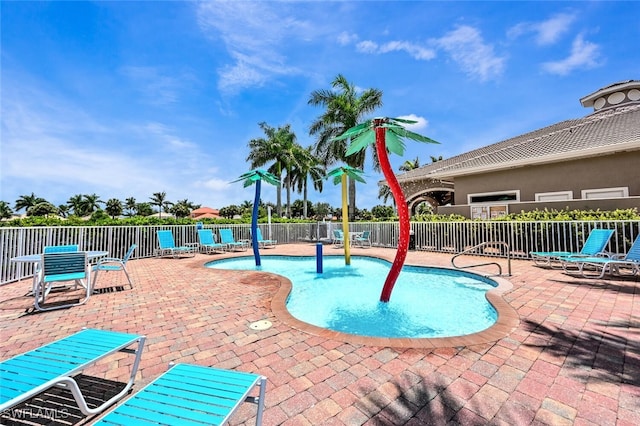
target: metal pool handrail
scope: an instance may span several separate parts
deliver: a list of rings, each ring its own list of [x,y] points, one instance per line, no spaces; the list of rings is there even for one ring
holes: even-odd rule
[[[455,259],[460,256],[474,252],[476,249],[487,246],[502,246],[506,248],[507,261],[508,267],[508,272],[507,276],[511,276],[511,261],[510,246],[506,242],[500,241],[491,241],[489,242],[484,242],[476,245],[472,247],[468,248],[452,257],[451,262],[452,266],[457,269],[464,269],[483,266],[492,265],[496,265],[499,271],[498,276],[502,276],[502,266],[497,262],[490,262],[468,265],[463,266],[459,266],[455,264]]]

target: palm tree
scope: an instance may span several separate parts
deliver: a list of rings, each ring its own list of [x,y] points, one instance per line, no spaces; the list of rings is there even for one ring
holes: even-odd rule
[[[242,180],[245,188],[255,183],[255,194],[253,206],[251,227],[252,245],[256,266],[261,266],[261,261],[259,251],[259,245],[257,237],[257,232],[258,210],[260,202],[261,182],[264,180],[273,185],[279,185],[280,181],[279,178],[272,174],[263,170],[253,170],[240,176],[240,178],[234,182]]]
[[[77,216],[84,216],[83,207],[83,197],[81,194],[77,194],[71,197],[70,197],[66,204],[70,207],[71,210],[73,210],[73,214]]]
[[[123,208],[122,204],[120,200],[115,198],[114,198],[107,200],[105,209],[106,213],[110,215],[112,219],[114,219],[122,214]]]
[[[345,264],[350,265],[349,239],[349,220],[347,212],[348,212],[347,189],[347,178],[352,181],[358,181],[364,183],[366,183],[364,179],[360,176],[364,171],[348,166],[343,166],[332,170],[327,173],[327,178],[333,177],[333,183],[335,184],[342,183],[342,212],[343,234],[343,243],[345,254]]]
[[[15,202],[15,210],[18,211],[25,209],[26,211],[30,208],[36,205],[47,201],[41,197],[37,197],[32,191],[32,195],[21,195]]]
[[[240,204],[240,208],[241,208],[243,214],[246,212],[252,211],[253,207],[253,203],[249,200],[245,200]]]
[[[166,192],[162,191],[164,192],[159,192],[153,193],[153,196],[149,198],[151,200],[150,204],[156,206],[158,206],[159,210],[159,218],[163,217],[162,216],[163,207],[165,202],[166,196]]]
[[[87,195],[88,194],[83,195],[82,207],[84,215],[93,213],[93,212],[100,209],[100,204],[105,204],[105,202],[101,200],[99,196],[95,194]]]
[[[200,207],[195,205],[195,204],[186,199],[183,200],[178,200],[173,206],[170,211],[178,218],[188,217],[192,210]]]
[[[129,216],[133,216],[136,209],[136,204],[137,206],[136,200],[134,197],[130,197],[125,199],[125,203],[124,206],[127,210],[128,211],[127,215]]]
[[[0,201],[0,219],[10,219],[13,215],[13,211],[8,203],[4,201]]]
[[[332,83],[332,88],[337,90],[317,90],[312,92],[307,104],[325,107],[326,111],[311,124],[309,131],[310,135],[319,135],[314,148],[316,154],[327,167],[338,162],[345,163],[350,166],[363,170],[365,161],[365,151],[349,157],[345,156],[347,141],[342,139],[334,139],[360,122],[365,115],[371,113],[382,106],[382,91],[375,89],[366,89],[359,94],[355,86],[347,81],[343,75],[339,74]],[[349,180],[349,216],[352,221],[355,217],[356,197],[356,190],[355,181]],[[373,160],[374,168],[378,171],[378,160],[374,148],[373,153]]]
[[[267,169],[268,172],[282,179],[283,172],[286,172],[285,185],[287,189],[287,216],[290,209],[290,171],[295,163],[295,157],[294,152],[297,145],[295,133],[292,132],[289,124],[275,129],[262,121],[259,125],[264,132],[267,138],[258,138],[250,140],[248,145],[251,150],[246,160],[250,162],[250,167],[253,169],[264,166],[269,163],[274,162]],[[282,185],[277,185],[277,214],[282,217],[282,199],[281,195]]]
[[[308,184],[309,177],[311,178],[314,188],[321,193],[323,189],[323,177],[325,172],[325,168],[321,164],[317,157],[312,154],[312,147],[302,148],[300,146],[295,155],[297,161],[292,171],[292,179],[291,183],[296,189],[298,193],[303,192],[303,218],[307,218]]]
[[[439,162],[437,161],[442,161],[443,159],[443,157],[441,156],[436,157],[434,156],[430,156],[431,160],[432,163]]]
[[[389,187],[386,183],[380,182],[378,184],[379,193],[378,191],[378,199],[382,199],[383,203],[387,202],[389,197],[391,197],[395,204],[395,202],[393,198],[393,196]]]
[[[439,143],[427,137],[407,130],[400,123],[412,124],[416,121],[396,118],[376,118],[357,125],[335,139],[352,139],[345,155],[351,155],[366,149],[370,144],[375,144],[376,150],[382,171],[394,197],[398,210],[400,225],[400,233],[396,255],[394,262],[386,279],[380,298],[380,302],[388,302],[394,285],[403,266],[409,244],[410,227],[408,207],[402,190],[394,174],[389,161],[388,151],[400,155],[404,154],[404,145],[401,139],[406,137],[420,142]]]
[[[58,215],[64,218],[65,218],[68,216],[70,208],[69,206],[65,204],[62,204],[58,206]]]
[[[418,157],[416,157],[415,160],[406,160],[399,168],[400,171],[408,171],[419,168],[420,166],[420,162]]]

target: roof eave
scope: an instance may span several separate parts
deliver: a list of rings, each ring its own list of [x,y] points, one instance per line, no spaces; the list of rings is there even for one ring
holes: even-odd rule
[[[561,153],[557,154],[519,160],[470,168],[465,168],[460,170],[436,172],[407,179],[398,178],[399,183],[406,183],[428,179],[451,179],[458,177],[485,173],[535,165],[561,162],[586,158],[607,154],[611,154],[619,152],[632,151],[640,150],[640,140],[583,150],[576,152]]]

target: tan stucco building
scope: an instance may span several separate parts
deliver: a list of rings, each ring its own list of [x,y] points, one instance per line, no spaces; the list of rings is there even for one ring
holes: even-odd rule
[[[410,208],[426,201],[437,207],[437,212],[443,214],[455,213],[470,217],[491,218],[502,214],[539,209],[595,209],[608,210],[637,207],[640,211],[640,80],[631,80],[607,86],[579,100],[584,107],[593,108],[593,112],[583,118],[565,121],[519,136],[481,148],[398,175]],[[440,206],[437,200],[447,201]]]

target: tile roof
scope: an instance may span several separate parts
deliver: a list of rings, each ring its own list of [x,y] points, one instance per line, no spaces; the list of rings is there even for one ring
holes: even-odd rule
[[[412,170],[397,176],[400,182],[408,182],[427,178],[438,179],[450,179],[456,176],[480,173],[490,170],[497,170],[535,164],[540,164],[595,156],[620,151],[640,150],[640,103],[628,103],[614,108],[603,109],[580,119],[568,120],[484,147]]]

